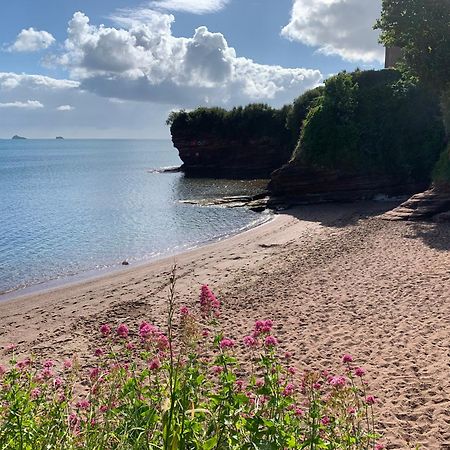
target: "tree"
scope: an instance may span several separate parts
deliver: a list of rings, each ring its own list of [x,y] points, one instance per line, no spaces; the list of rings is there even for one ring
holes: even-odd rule
[[[441,99],[442,114],[448,137],[450,133],[450,0],[383,0],[381,17],[375,27],[381,30],[380,41],[387,46],[397,46],[403,48],[405,61],[410,70],[432,89],[438,93]],[[446,155],[442,156],[434,172],[434,180],[442,187],[450,188],[450,144]]]

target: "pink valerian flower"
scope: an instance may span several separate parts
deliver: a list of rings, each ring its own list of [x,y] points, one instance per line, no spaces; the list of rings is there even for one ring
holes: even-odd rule
[[[211,370],[214,375],[219,375],[223,372],[223,368],[220,366],[215,366],[211,367]]]
[[[374,448],[374,450],[381,450],[385,449],[385,446],[383,444],[379,443],[377,443]]]
[[[348,363],[353,362],[353,357],[349,354],[344,354],[343,358],[342,359],[343,363]]]
[[[148,364],[149,369],[153,371],[160,369],[161,365],[161,363],[159,359],[157,358],[153,358]]]
[[[285,360],[286,358],[287,360],[292,358],[293,357],[293,353],[288,351],[286,351],[283,356]]]
[[[27,368],[27,367],[31,365],[31,360],[28,358],[25,359],[21,361],[17,362],[16,367],[17,369],[22,371],[23,370]]]
[[[35,388],[31,390],[31,397],[34,401],[35,400],[41,396],[41,390],[39,388]]]
[[[327,416],[323,416],[325,417],[322,417],[320,421],[322,425],[326,426],[327,425],[331,423],[331,419]]]
[[[235,343],[234,340],[228,338],[224,338],[220,341],[219,345],[221,349],[226,349],[234,347]]]
[[[112,331],[111,327],[107,324],[104,324],[100,326],[100,331],[103,336],[108,336],[111,332]]]
[[[182,306],[180,309],[180,313],[182,317],[186,317],[190,315],[190,311],[189,310],[186,306]]]
[[[69,370],[73,367],[73,363],[70,359],[66,359],[63,363],[63,367],[65,370]]]
[[[46,367],[41,371],[40,375],[41,379],[45,379],[44,380],[52,378],[54,375],[53,370],[52,372],[51,368]]]
[[[127,326],[124,324],[120,324],[117,329],[116,331],[117,335],[123,338],[127,338],[129,334],[129,330]]]
[[[63,381],[60,377],[56,377],[53,381],[53,386],[57,389],[63,385]]]
[[[345,377],[341,376],[334,376],[329,379],[329,384],[335,387],[342,387],[346,385],[347,381]]]
[[[80,419],[78,415],[74,413],[71,413],[69,416],[68,421],[69,419],[69,424],[71,428],[75,428],[79,425]]]
[[[17,349],[17,345],[15,344],[9,343],[11,344],[7,344],[4,348],[5,352],[10,353],[8,352],[12,352]]]
[[[364,376],[366,372],[364,368],[360,367],[356,367],[354,371],[355,375],[359,377],[363,377]]]
[[[290,384],[287,384],[282,393],[282,395],[286,397],[290,396],[294,393],[295,387],[293,383],[288,383]]]
[[[377,400],[375,396],[371,395],[368,395],[365,400],[368,405],[373,405],[375,404]]]
[[[235,384],[237,388],[238,391],[242,391],[244,388],[244,381],[242,380],[236,380]]]
[[[154,326],[146,322],[142,322],[139,327],[139,334],[142,339],[147,339],[153,335],[157,330],[158,329]]]
[[[157,345],[160,351],[163,351],[168,349],[170,345],[168,337],[164,334],[162,333],[158,333],[156,339]]]
[[[347,413],[351,415],[352,415],[356,414],[356,410],[357,412],[356,408],[352,407],[350,407],[347,409]]]
[[[202,331],[202,336],[203,338],[207,338],[209,336],[210,332],[208,329],[204,328]]]
[[[277,345],[278,343],[277,339],[274,336],[270,335],[266,337],[264,343],[266,347],[273,347]]]
[[[268,319],[269,320],[259,320],[255,322],[254,330],[253,335],[256,337],[264,333],[268,333],[272,330],[273,324],[272,320]]]
[[[105,352],[102,348],[97,348],[94,353],[95,356],[98,357],[102,356]]]
[[[220,303],[208,286],[205,284],[201,286],[200,301],[200,306],[203,318],[211,315],[218,316],[220,307]]]
[[[248,347],[254,347],[257,345],[257,341],[254,336],[248,335],[250,336],[245,336],[243,339],[243,343]]]
[[[298,407],[295,407],[293,411],[294,411],[294,413],[297,417],[301,417],[305,415],[305,414],[304,410]]]
[[[95,368],[91,368],[89,371],[89,377],[91,380],[95,380],[99,377],[101,370],[100,372],[100,368],[96,367]]]
[[[297,373],[297,369],[294,367],[290,367],[289,366],[288,371],[290,375],[295,375]]]
[[[127,342],[126,347],[127,349],[131,351],[135,349],[136,347],[134,343],[132,342]]]
[[[255,382],[255,386],[259,388],[263,387],[265,383],[264,379],[260,378],[258,378]]]
[[[81,399],[83,400],[78,401],[75,406],[79,409],[88,409],[90,407],[90,403],[89,400],[85,399]]]
[[[51,368],[55,366],[55,362],[52,360],[48,360],[43,363],[43,367],[47,368]]]

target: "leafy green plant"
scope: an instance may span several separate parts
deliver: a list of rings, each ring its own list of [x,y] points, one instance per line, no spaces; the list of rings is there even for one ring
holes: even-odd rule
[[[142,322],[135,332],[122,323],[115,330],[108,324],[101,325],[102,346],[95,351],[96,364],[88,369],[81,367],[77,360],[67,360],[61,366],[52,361],[37,362],[29,359],[18,361],[12,356],[9,369],[1,368],[0,391],[0,448],[6,450],[93,449],[199,449],[203,450],[220,449],[380,449],[373,410],[378,399],[368,394],[365,370],[355,366],[350,355],[343,356],[344,375],[306,370],[302,373],[292,366],[292,354],[280,352],[271,320],[258,320],[250,334],[239,343],[227,336],[229,332],[220,326],[220,303],[208,287],[202,286],[199,306],[195,312],[183,307],[177,312],[175,301],[175,275],[173,273],[168,304],[168,325],[165,331],[147,322]]]

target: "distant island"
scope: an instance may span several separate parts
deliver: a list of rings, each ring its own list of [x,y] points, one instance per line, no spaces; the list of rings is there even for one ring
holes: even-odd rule
[[[61,136],[58,136],[54,139],[61,140],[65,139]]]
[[[12,140],[24,140],[28,138],[26,138],[18,135],[14,135],[12,138]]]

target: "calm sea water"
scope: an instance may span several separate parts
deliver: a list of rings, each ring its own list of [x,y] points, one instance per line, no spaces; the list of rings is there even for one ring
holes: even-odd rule
[[[132,264],[179,251],[238,231],[264,220],[261,215],[245,210],[194,206],[179,203],[181,199],[205,198],[254,192],[256,183],[245,181],[207,180],[186,179],[181,173],[152,173],[152,169],[179,165],[178,153],[169,141],[139,140],[28,140],[20,141],[0,140],[0,293],[14,290],[71,275],[108,267],[119,266],[124,259]]]

